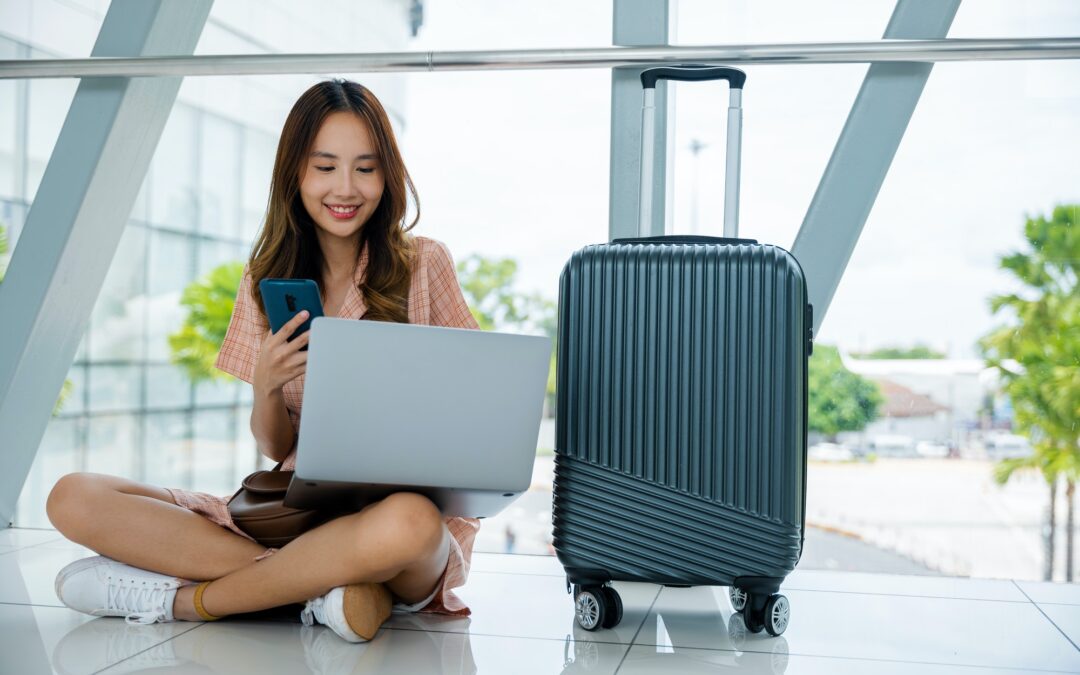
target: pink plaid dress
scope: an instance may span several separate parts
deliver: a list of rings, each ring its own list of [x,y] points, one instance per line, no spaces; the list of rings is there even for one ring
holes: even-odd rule
[[[408,308],[410,323],[451,327],[477,329],[478,325],[470,312],[462,294],[449,250],[442,242],[423,237],[414,237],[417,254],[410,290]],[[245,267],[228,330],[215,364],[217,368],[251,384],[263,337],[270,327],[251,297],[252,280]],[[448,564],[433,600],[420,611],[468,616],[470,610],[451,590],[465,583],[469,570],[473,543],[479,528],[479,521],[471,518],[452,517],[445,520],[452,538]],[[228,513],[227,502],[231,495],[220,496],[169,488],[176,503],[201,515],[241,536],[251,538],[236,527]],[[294,429],[298,434],[305,376],[301,376],[283,386],[283,396]],[[367,309],[363,297],[354,283],[339,312],[339,318],[361,319]],[[366,246],[360,256],[354,275],[357,284],[362,278],[367,260]],[[292,470],[296,461],[296,446],[284,460],[283,470]]]

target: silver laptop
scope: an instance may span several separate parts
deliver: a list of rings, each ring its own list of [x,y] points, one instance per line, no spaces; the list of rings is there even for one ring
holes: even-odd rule
[[[400,490],[425,494],[448,516],[491,517],[529,488],[548,377],[551,338],[473,330],[321,317],[312,322],[295,472],[284,502],[291,507],[354,510]]]

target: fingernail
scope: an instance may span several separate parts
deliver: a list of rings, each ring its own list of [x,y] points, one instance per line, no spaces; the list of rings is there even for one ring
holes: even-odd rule
[[[308,312],[306,310],[302,310],[299,314],[303,317],[307,317],[308,316]]]

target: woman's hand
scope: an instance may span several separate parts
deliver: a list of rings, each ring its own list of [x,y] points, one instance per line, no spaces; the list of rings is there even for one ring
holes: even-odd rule
[[[253,385],[255,391],[267,395],[280,390],[286,384],[305,372],[308,355],[308,351],[299,351],[309,343],[311,331],[307,331],[292,341],[287,340],[308,317],[308,311],[301,311],[282,327],[276,334],[268,330],[263,339],[255,370]]]

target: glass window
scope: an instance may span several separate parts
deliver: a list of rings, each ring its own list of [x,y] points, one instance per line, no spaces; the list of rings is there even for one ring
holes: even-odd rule
[[[191,404],[191,384],[183,370],[173,364],[155,364],[147,366],[147,407],[153,409],[188,408]]]
[[[92,335],[90,342],[90,360],[142,360],[144,356],[144,339],[146,268],[145,256],[147,231],[144,227],[129,224],[125,229],[91,316],[89,329]]]
[[[8,251],[2,262],[5,267],[9,265],[18,239],[24,224],[27,210],[26,206],[16,201],[0,200],[0,223],[4,228],[8,246]]]
[[[251,406],[245,405],[236,408],[236,414],[234,418],[235,430],[235,440],[236,472],[234,476],[234,484],[239,485],[245,476],[256,470],[273,468],[274,463],[258,452],[255,440],[250,428]],[[242,385],[251,388],[247,384]]]
[[[174,295],[178,302],[180,294],[193,277],[193,262],[192,241],[190,237],[161,230],[154,229],[150,231],[150,240],[147,291],[150,296]]]
[[[70,368],[67,374],[66,379],[71,382],[71,389],[60,411],[60,415],[67,417],[82,414],[85,410],[86,386],[86,377],[87,365],[77,362]]]
[[[22,192],[18,177],[21,175],[21,166],[24,158],[19,151],[18,134],[19,112],[26,102],[20,93],[25,91],[26,81],[10,80],[1,80],[0,85],[0,197],[22,198]],[[20,44],[0,36],[0,59],[16,59],[20,57]]]
[[[200,160],[199,167],[200,191],[200,231],[218,237],[235,239],[240,237],[240,135],[238,126],[213,115],[205,114],[202,119]]]
[[[186,312],[180,304],[181,293],[192,279],[193,267],[193,246],[190,237],[153,229],[150,233],[150,247],[147,286],[148,297],[147,340],[147,358],[153,361],[168,361],[170,356],[168,335],[178,330],[182,325]]]
[[[187,489],[191,487],[191,466],[190,413],[147,413],[143,417],[145,439],[142,451],[143,481],[153,485]]]
[[[198,198],[196,174],[196,152],[198,137],[198,122],[197,113],[187,105],[176,103],[164,128],[151,164],[149,201],[150,205],[150,219],[153,224],[185,231],[194,231],[196,222]]]
[[[51,156],[77,87],[78,80],[57,78],[58,79],[38,79],[29,81],[29,105],[27,125],[27,200],[32,202]]]
[[[141,365],[94,365],[89,368],[89,408],[91,412],[105,411],[109,412],[135,410],[141,408],[142,380]]]
[[[109,474],[135,479],[139,464],[137,454],[139,425],[137,416],[122,414],[93,416],[88,419],[88,444],[86,458],[86,471]]]
[[[276,150],[277,139],[270,134],[247,127],[244,131],[244,145],[242,169],[242,189],[241,238],[248,247],[253,243],[264,219],[270,190],[271,179]]]
[[[246,262],[246,252],[244,246],[232,242],[216,241],[203,239],[198,241],[198,249],[197,256],[198,260],[197,271],[197,277],[201,278],[220,265],[229,262]]]
[[[234,404],[238,402],[238,383],[250,386],[234,378],[226,380],[211,380],[199,382],[195,389],[196,407],[211,405]]]
[[[49,422],[16,506],[13,521],[14,527],[47,528],[53,527],[46,514],[44,506],[51,490],[59,478],[66,474],[81,470],[81,461],[84,454],[81,449],[81,428],[84,420],[78,418],[54,418]]]
[[[193,443],[194,489],[213,494],[228,494],[235,491],[237,486],[233,479],[237,471],[237,457],[234,440],[235,430],[235,412],[231,409],[224,410],[201,410],[194,415],[194,434]]]

